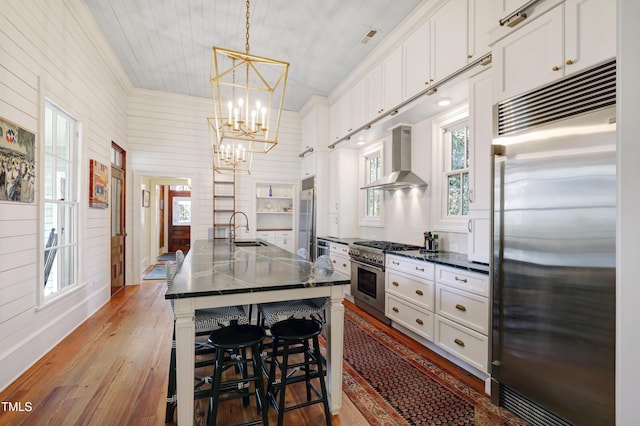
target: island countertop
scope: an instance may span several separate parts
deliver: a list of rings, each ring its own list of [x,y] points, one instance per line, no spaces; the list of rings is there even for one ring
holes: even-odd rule
[[[195,297],[315,287],[350,284],[350,277],[337,272],[326,273],[313,267],[313,263],[297,257],[295,254],[270,244],[256,247],[237,247],[227,241],[196,240],[192,246],[171,287],[165,294],[165,299],[177,299],[187,297]]]

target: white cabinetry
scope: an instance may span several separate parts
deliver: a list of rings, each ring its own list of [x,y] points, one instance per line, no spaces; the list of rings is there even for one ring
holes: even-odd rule
[[[348,117],[350,105],[350,98],[348,93],[341,97],[331,106],[330,113],[330,141],[335,142],[347,134],[347,130],[349,123],[349,117]]]
[[[329,192],[328,203],[329,207],[328,216],[329,221],[328,228],[328,234],[332,236],[347,238],[357,235],[358,203],[358,151],[347,148],[337,148],[329,153]]]
[[[431,26],[432,78],[437,81],[451,74],[467,64],[468,56],[468,0],[449,0],[431,17]]]
[[[345,244],[330,242],[329,256],[336,271],[347,275],[351,275],[351,265],[348,245]]]
[[[435,344],[483,372],[488,372],[488,338],[490,310],[488,298],[489,290],[488,275],[459,269],[441,265],[436,265],[435,272],[435,313],[434,330]]]
[[[283,183],[256,183],[256,236],[269,242],[291,251],[295,250],[295,243],[293,239],[294,219],[294,191],[295,185]]]
[[[495,101],[500,101],[527,91],[615,56],[616,52],[616,30],[615,9],[608,0],[566,0],[565,4],[560,4],[529,22],[529,18],[514,28],[512,32],[494,44],[493,49],[495,68]]]
[[[388,112],[403,101],[403,47],[400,45],[395,48],[383,61],[383,89],[382,112]]]
[[[411,34],[405,43],[405,61],[404,65],[405,75],[405,99],[409,99],[426,89],[432,80],[431,75],[431,70],[430,21],[426,21]]]
[[[386,255],[385,288],[385,315],[396,323],[405,327],[429,341],[433,341],[434,313],[434,264],[427,262],[391,255]]]
[[[468,235],[468,257],[470,261],[489,263],[490,251],[490,220],[491,163],[492,125],[492,86],[493,80],[492,71],[488,70],[471,79],[469,96],[470,110],[470,158],[472,163],[470,169],[470,193]]]
[[[472,61],[491,51],[489,33],[493,28],[498,26],[499,17],[491,7],[487,7],[485,0],[469,0],[469,21],[468,60]]]

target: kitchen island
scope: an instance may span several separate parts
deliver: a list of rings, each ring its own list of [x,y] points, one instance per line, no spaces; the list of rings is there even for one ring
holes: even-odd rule
[[[173,286],[165,293],[165,298],[174,301],[176,340],[178,425],[193,424],[194,414],[193,382],[194,372],[194,352],[195,336],[194,311],[199,309],[321,297],[330,297],[330,302],[326,311],[327,369],[328,390],[332,414],[337,414],[341,407],[341,397],[344,320],[344,308],[342,304],[346,286],[350,284],[350,277],[337,272],[328,273],[313,267],[312,263],[297,257],[292,253],[267,243],[255,246],[245,242],[242,247],[226,241],[197,240],[192,246],[177,274]]]

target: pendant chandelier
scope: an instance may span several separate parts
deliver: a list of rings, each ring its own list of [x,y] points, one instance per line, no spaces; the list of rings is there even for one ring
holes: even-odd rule
[[[219,173],[250,173],[252,154],[257,153],[268,153],[278,142],[278,135],[289,63],[250,54],[249,33],[250,2],[246,1],[246,11],[245,53],[213,46],[213,51],[210,81],[214,108],[214,117],[207,118],[214,158],[214,169]]]

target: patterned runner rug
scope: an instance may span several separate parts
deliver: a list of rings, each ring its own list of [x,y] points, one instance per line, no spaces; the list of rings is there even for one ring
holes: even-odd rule
[[[477,392],[411,349],[349,309],[345,309],[345,327],[343,391],[362,413],[371,425],[391,426],[402,425],[525,425],[528,424],[507,411],[492,404],[487,396]]]

